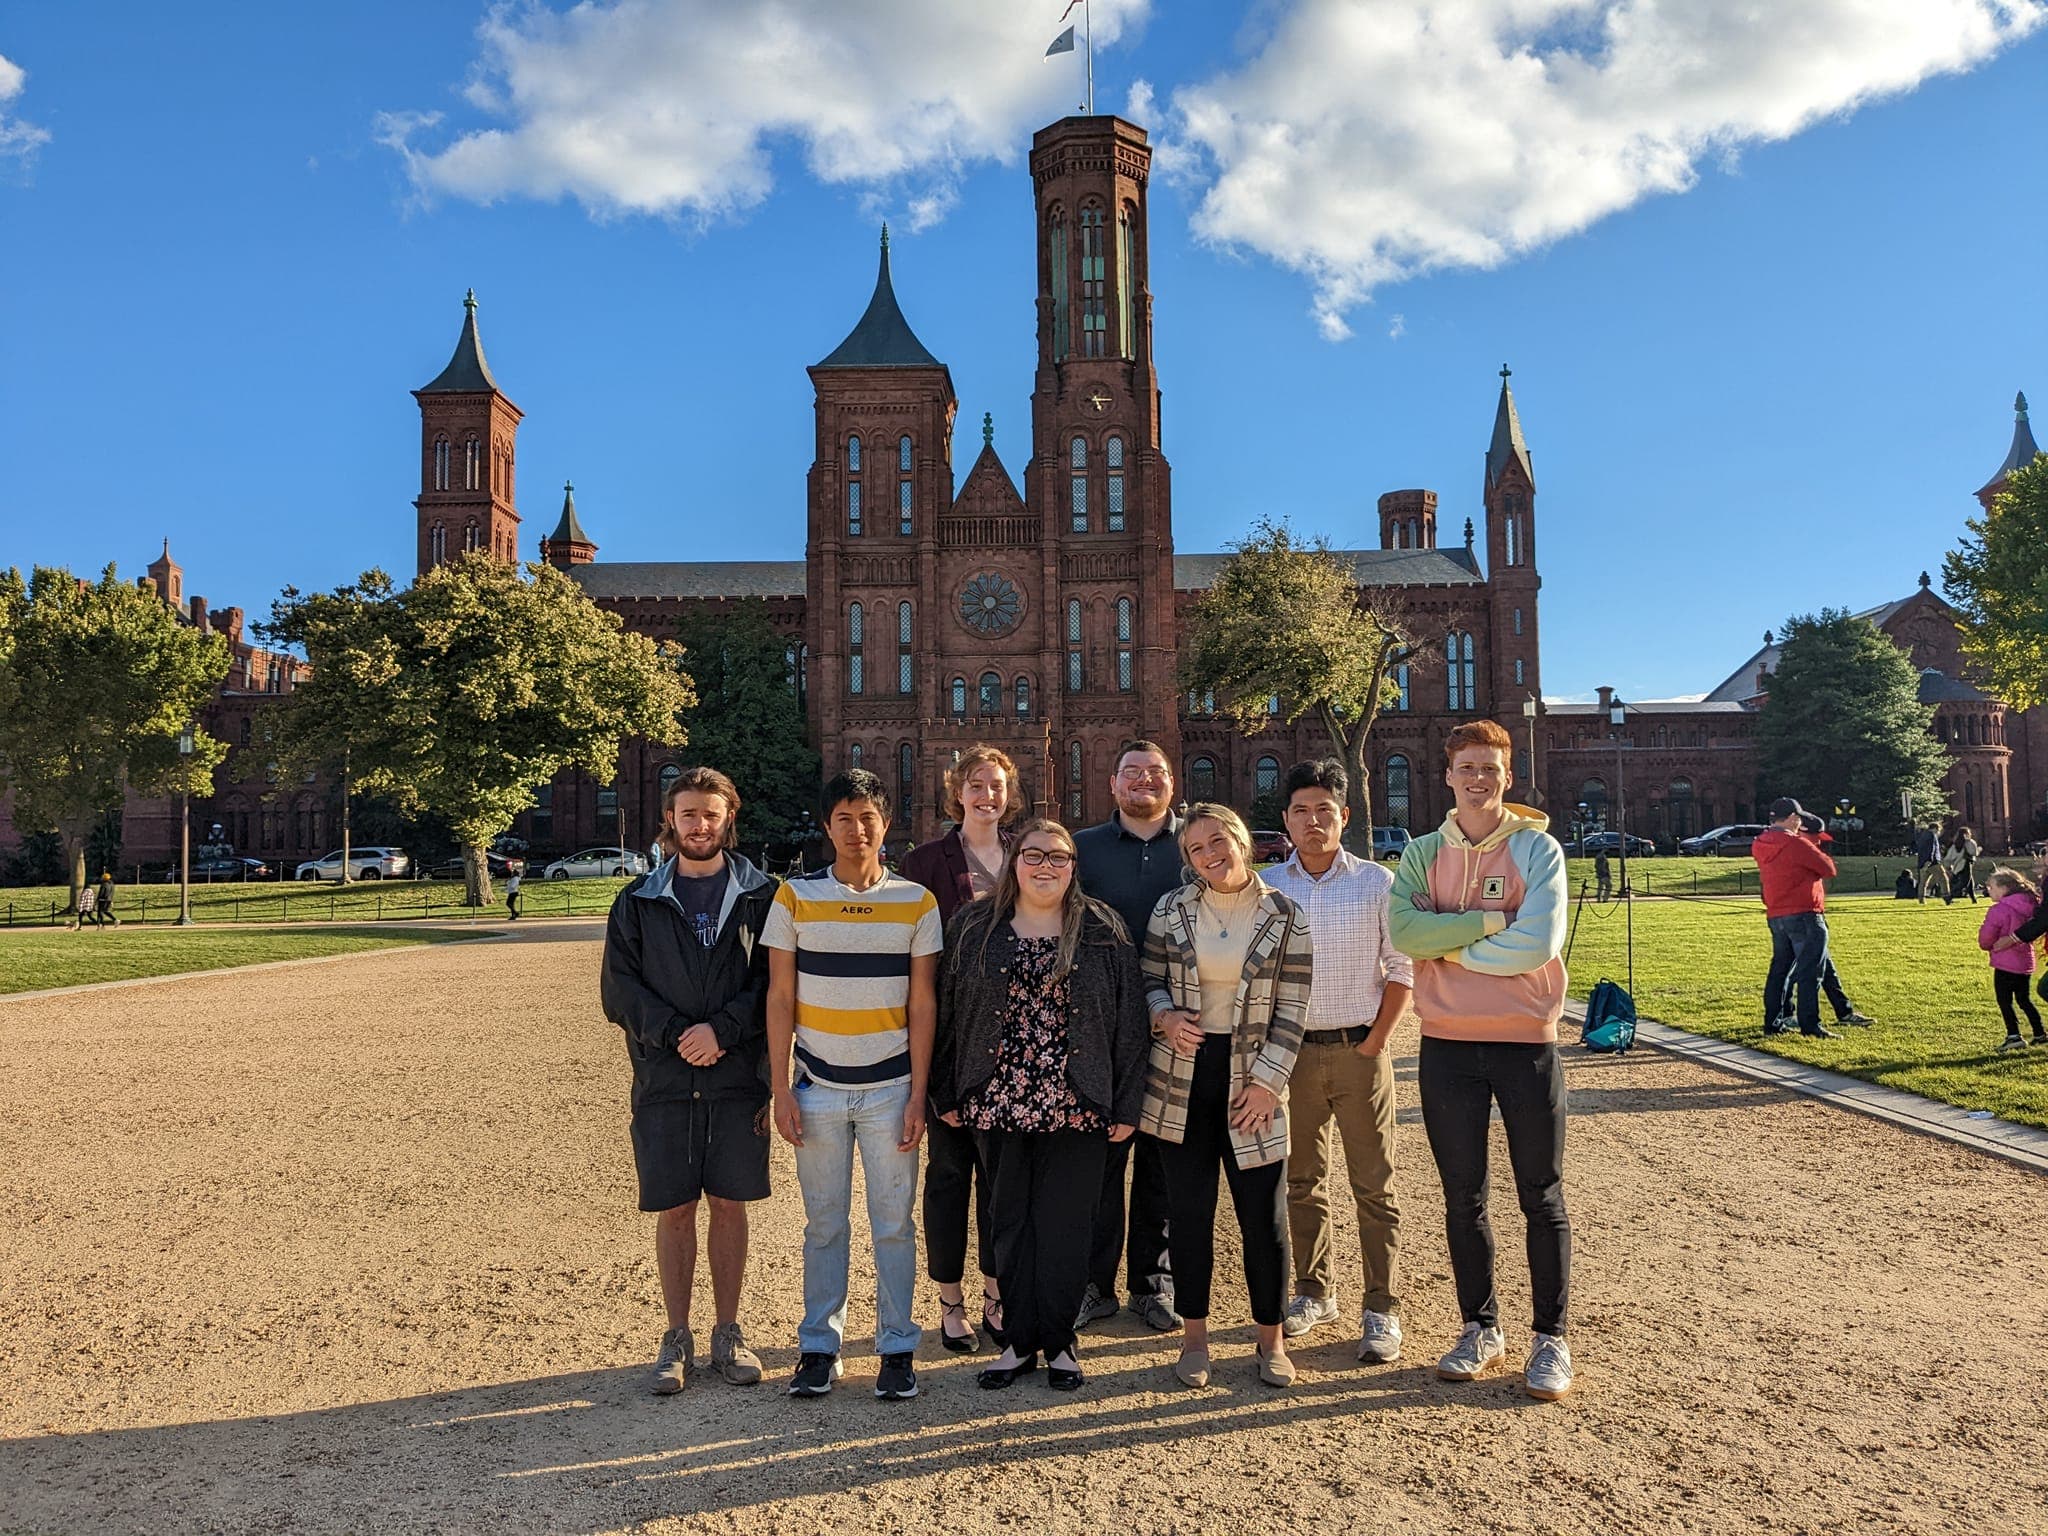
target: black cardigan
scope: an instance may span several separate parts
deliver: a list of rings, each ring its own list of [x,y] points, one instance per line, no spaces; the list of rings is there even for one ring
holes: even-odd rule
[[[1102,1114],[1110,1124],[1136,1125],[1143,1104],[1150,1025],[1135,945],[1117,940],[1105,923],[1092,913],[1086,918],[1068,987],[1068,1080],[1082,1106]],[[954,1112],[994,1071],[1017,940],[1009,921],[1000,921],[988,938],[985,959],[981,942],[987,904],[974,902],[949,925],[939,981],[937,1026],[929,1094],[934,1113]]]

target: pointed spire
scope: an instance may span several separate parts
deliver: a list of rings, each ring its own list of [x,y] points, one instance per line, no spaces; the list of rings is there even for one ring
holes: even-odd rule
[[[1930,574],[1924,569],[1919,575],[1918,584],[1921,590],[1928,590],[1931,586]]]
[[[573,496],[573,482],[565,482],[565,498],[560,519],[549,539],[550,544],[592,544],[580,524]]]
[[[992,413],[985,411],[983,422],[983,432],[984,448],[992,448],[993,438]]]
[[[1464,543],[1468,553],[1473,549],[1475,540],[1475,530],[1473,520],[1468,516],[1464,522]]]
[[[1517,464],[1530,487],[1534,488],[1533,469],[1509,382],[1512,370],[1504,363],[1500,371],[1501,386],[1493,432],[1486,458],[1486,488],[1492,489],[1510,463]]]
[[[885,367],[943,367],[910,330],[893,290],[887,225],[882,230],[878,275],[873,295],[860,321],[835,351],[816,366],[824,368]]]
[[[1995,491],[2014,472],[2031,464],[2040,451],[2033,436],[2028,417],[2028,408],[2025,394],[2017,394],[2014,402],[2015,420],[2012,443],[2004,460],[1992,477],[1977,493],[1980,499]]]
[[[477,303],[473,288],[467,291],[464,302],[465,318],[456,348],[448,364],[434,380],[417,393],[501,393],[484,357],[477,325]]]

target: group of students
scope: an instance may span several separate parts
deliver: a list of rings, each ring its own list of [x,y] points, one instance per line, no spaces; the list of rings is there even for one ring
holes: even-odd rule
[[[916,1396],[915,1264],[921,1143],[930,1143],[921,1210],[944,1347],[999,1350],[977,1381],[1001,1391],[1043,1367],[1051,1390],[1083,1386],[1078,1331],[1115,1311],[1118,1259],[1127,1260],[1131,1310],[1156,1330],[1182,1332],[1174,1376],[1191,1388],[1208,1384],[1216,1206],[1226,1187],[1241,1239],[1257,1379],[1279,1389],[1296,1380],[1286,1341],[1339,1317],[1328,1184],[1333,1135],[1341,1135],[1362,1237],[1361,1361],[1401,1356],[1391,1030],[1412,1004],[1422,1026],[1418,1079],[1424,1125],[1445,1194],[1447,1240],[1463,1327],[1436,1374],[1467,1381],[1506,1369],[1489,1218],[1488,1121],[1497,1106],[1528,1234],[1534,1336],[1522,1367],[1530,1394],[1556,1400],[1573,1382],[1566,1336],[1571,1239],[1563,1194],[1564,1090],[1555,1034],[1564,999],[1564,859],[1542,816],[1506,803],[1512,743],[1500,726],[1480,720],[1450,733],[1445,756],[1453,807],[1441,829],[1412,842],[1395,874],[1344,850],[1348,780],[1335,759],[1295,764],[1282,783],[1291,857],[1260,872],[1244,822],[1228,807],[1198,802],[1176,815],[1171,765],[1153,742],[1126,745],[1110,779],[1116,816],[1081,832],[1022,814],[1014,765],[993,746],[963,751],[946,780],[953,830],[889,869],[881,857],[893,810],[881,780],[856,768],[829,781],[821,800],[832,865],[778,884],[733,851],[740,796],[729,778],[708,766],[686,770],[663,796],[664,861],[613,903],[601,979],[605,1014],[623,1027],[634,1071],[632,1141],[668,1316],[651,1386],[674,1392],[699,1368],[690,1318],[700,1200],[708,1203],[712,1371],[737,1385],[763,1377],[737,1318],[748,1243],[746,1205],[769,1194],[769,1126],[792,1146],[803,1207],[803,1311],[791,1395],[824,1396],[841,1375],[856,1155],[861,1165],[876,1276],[877,1398]],[[963,1289],[971,1227],[983,1281],[978,1321]]]

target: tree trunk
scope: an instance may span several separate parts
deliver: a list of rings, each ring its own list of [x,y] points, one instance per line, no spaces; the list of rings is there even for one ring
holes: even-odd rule
[[[350,775],[348,754],[345,749],[342,779],[341,825],[341,845],[342,851],[341,882],[345,887],[351,880],[350,853],[351,846],[350,797]]]
[[[480,908],[492,905],[495,899],[492,888],[486,851],[482,844],[466,844],[463,848],[465,887],[465,905]]]
[[[65,912],[73,915],[78,911],[79,899],[87,880],[86,855],[89,831],[74,831],[68,828],[59,828],[69,876],[69,899]]]
[[[1345,765],[1349,783],[1348,803],[1352,815],[1343,840],[1354,852],[1363,851],[1363,856],[1371,858],[1372,818],[1370,784],[1366,754],[1367,733],[1362,725],[1347,728],[1332,708],[1324,704],[1319,711],[1334,754]]]

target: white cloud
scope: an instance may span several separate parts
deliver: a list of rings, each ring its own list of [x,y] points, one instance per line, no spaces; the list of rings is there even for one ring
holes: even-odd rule
[[[440,113],[388,113],[377,120],[378,139],[402,155],[418,192],[489,201],[504,197],[575,198],[596,214],[647,213],[712,219],[759,203],[773,186],[772,152],[783,140],[795,145],[815,178],[898,196],[914,228],[944,216],[962,169],[977,160],[1013,161],[1030,132],[1079,99],[1074,56],[1046,60],[1056,9],[976,0],[779,0],[736,4],[731,0],[593,0],[561,13],[532,5],[494,9],[479,29],[481,56],[463,96],[472,108],[504,121],[429,147]],[[1096,0],[1094,31],[1098,47],[1125,35],[1144,18],[1150,0]]]
[[[51,138],[48,131],[15,115],[9,106],[25,90],[26,72],[4,56],[0,56],[0,163],[11,159],[26,165],[38,149]]]
[[[1494,266],[1571,234],[1654,193],[1685,191],[1702,159],[1725,165],[1746,146],[1779,140],[1939,74],[1967,70],[2048,21],[2045,0],[1501,0],[1298,0],[1242,69],[1174,92],[1173,139],[1198,160],[1206,188],[1194,220],[1198,236],[1218,245],[1256,251],[1311,279],[1316,319],[1331,338],[1349,334],[1344,315],[1379,286],[1437,268]]]
[[[1404,335],[1406,330],[1405,315],[1401,313],[1396,313],[1391,316],[1387,333],[1389,340],[1398,340]]]

